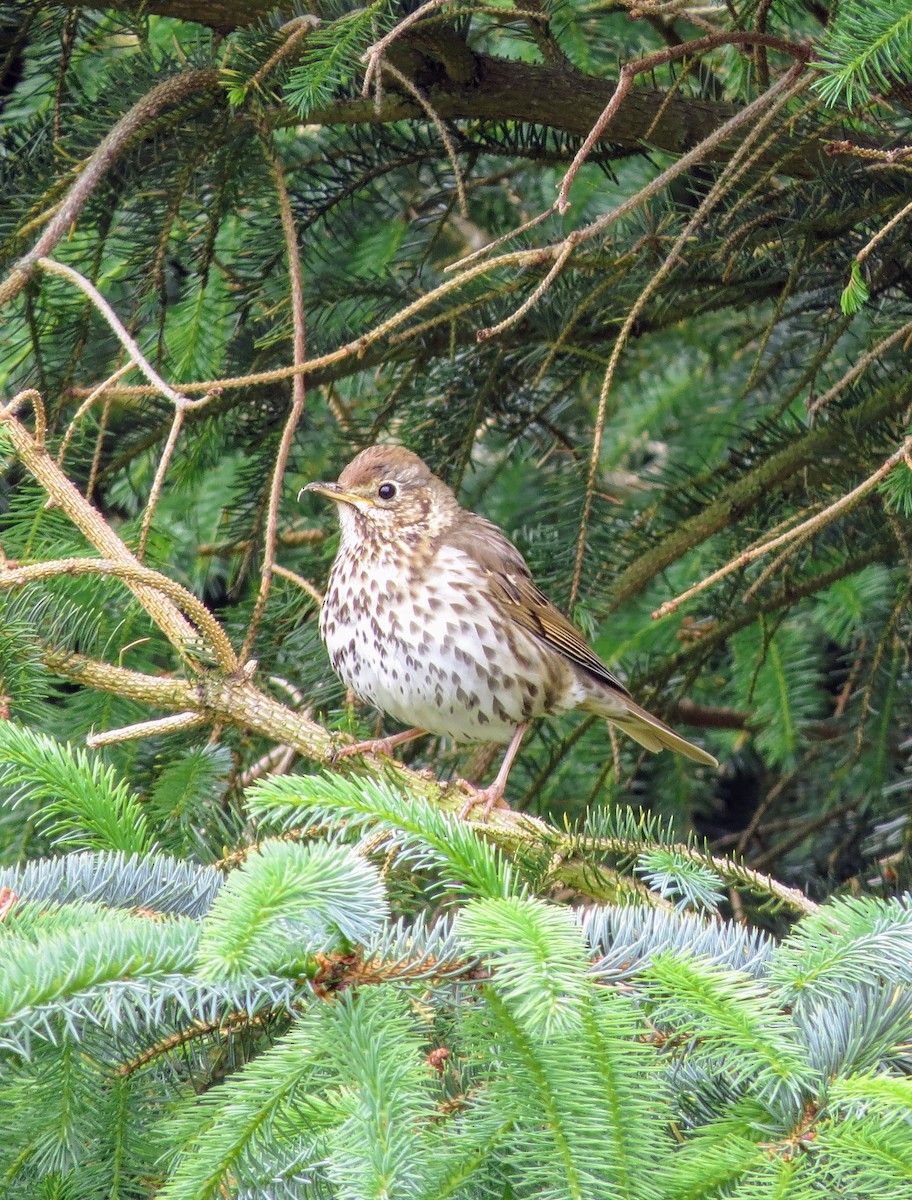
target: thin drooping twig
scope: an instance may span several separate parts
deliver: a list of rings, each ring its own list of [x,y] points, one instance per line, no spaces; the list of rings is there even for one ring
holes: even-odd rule
[[[565,214],[570,207],[569,192],[578,173],[595,144],[599,141],[629,92],[638,72],[636,64],[625,64],[621,69],[616,90],[575,156],[562,181],[555,206],[558,212]]]
[[[105,298],[87,278],[67,265],[43,257],[36,260],[36,265],[46,272],[64,279],[78,287],[90,300],[106,321],[131,358],[153,387],[177,407],[188,406],[197,407],[206,403],[206,399],[193,401],[177,392],[166,383],[150,364]]]
[[[478,330],[476,336],[478,341],[482,342],[504,331],[514,325],[537,303],[540,298],[548,289],[567,261],[575,248],[575,242],[568,238],[552,266],[539,284],[513,313],[495,325]]]
[[[767,34],[735,31],[730,33],[719,33],[671,46],[622,66],[616,90],[575,156],[560,185],[556,207],[562,215],[570,207],[569,192],[578,172],[596,144],[602,137],[630,90],[636,76],[686,57],[692,57],[724,45],[762,45],[777,49],[804,62],[810,57],[811,47]]]
[[[808,415],[813,416],[832,400],[889,349],[899,342],[904,342],[912,333],[912,321],[910,321],[879,342],[862,356],[830,389],[807,406]]]
[[[219,92],[219,71],[208,69],[187,71],[165,80],[141,98],[109,132],[87,161],[76,181],[33,248],[15,263],[6,279],[0,285],[0,305],[16,296],[29,280],[39,259],[49,254],[69,231],[88,199],[134,136],[165,107],[195,93],[206,91]]]
[[[755,120],[771,103],[783,89],[789,87],[805,68],[805,62],[796,63],[777,84],[730,118],[631,197],[587,226],[573,231],[563,240],[528,254],[536,254],[538,265],[550,258],[566,261],[565,252],[568,246],[572,249],[602,235],[609,227],[662,191],[674,180],[704,158],[712,149],[728,139],[735,131]],[[491,260],[486,264],[492,269],[510,260],[521,266],[518,252]],[[467,281],[474,272],[468,271],[452,280],[458,284]],[[540,298],[545,289],[537,288],[536,299]]]
[[[744,592],[741,597],[741,602],[746,604],[753,598],[770,579],[778,573],[786,561],[815,536],[816,530],[806,528],[804,533],[789,542],[781,552],[761,572],[757,578]]]
[[[389,62],[383,61],[382,70],[390,75],[416,99],[432,121],[443,143],[454,174],[454,179],[460,215],[468,220],[469,212],[464,178],[459,163],[455,145],[441,118],[423,91],[412,81]]]
[[[187,403],[181,403],[176,408],[169,433],[152,481],[142,518],[137,556],[141,560],[144,556],[155,510],[159,501],[171,460],[175,451],[187,408]]]
[[[190,394],[202,392],[214,394],[219,391],[275,382],[333,366],[349,357],[361,357],[368,347],[381,340],[422,311],[477,277],[505,266],[523,267],[545,261],[550,257],[556,257],[562,247],[562,242],[556,246],[511,252],[479,264],[440,284],[381,322],[372,329],[333,351],[305,362],[298,366],[292,365],[244,375],[206,381],[181,384],[182,390]],[[156,394],[159,389],[149,386],[118,388],[117,395],[125,397],[135,397]],[[80,389],[73,389],[74,394],[81,395]]]
[[[240,653],[240,662],[246,662],[255,639],[268,599],[274,567],[282,486],[295,432],[303,414],[306,399],[305,378],[301,367],[306,358],[303,285],[296,229],[283,168],[272,146],[264,142],[266,154],[274,175],[288,263],[293,330],[292,349],[295,371],[292,384],[292,404],[282,432],[274,466],[267,510],[260,584],[254,608]]]
[[[131,358],[128,362],[117,369],[105,380],[93,389],[70,420],[58,450],[57,463],[62,467],[67,450],[74,435],[79,421],[90,410],[96,399],[104,393],[121,378],[136,367],[135,361]]]
[[[362,93],[365,97],[369,95],[371,84],[377,74],[386,50],[404,31],[422,19],[429,13],[441,7],[448,0],[428,0],[401,20],[386,34],[371,45],[361,56],[360,61],[366,64]]]
[[[312,584],[301,575],[276,563],[273,566],[273,572],[278,575],[291,581],[313,599],[318,606],[322,604],[323,596],[319,589]]]
[[[750,549],[745,550],[716,571],[707,576],[692,587],[662,605],[651,614],[655,620],[677,610],[683,603],[733,572],[738,570],[773,550],[785,545],[798,538],[804,539],[850,510],[880,483],[899,463],[904,462],[912,450],[912,436],[910,436],[871,474],[863,482],[819,513],[789,531]]]
[[[570,605],[574,604],[581,584],[588,528],[595,492],[609,394],[620,358],[634,324],[659,285],[677,263],[680,252],[708,213],[744,172],[750,164],[749,152],[753,143],[780,109],[810,81],[802,76],[806,70],[804,62],[798,62],[769,90],[753,102],[755,123],[714,185],[674,243],[670,251],[630,310],[616,338],[602,384],[595,426],[569,600]]]
[[[855,261],[860,264],[889,232],[912,212],[912,202],[909,202],[890,219],[866,244],[855,256]]]

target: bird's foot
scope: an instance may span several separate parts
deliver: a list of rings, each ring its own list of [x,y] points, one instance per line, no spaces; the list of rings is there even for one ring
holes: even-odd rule
[[[333,760],[338,761],[351,756],[373,754],[391,758],[396,747],[423,734],[424,730],[416,729],[412,729],[385,737],[364,740],[345,746],[335,753]]]
[[[472,793],[466,801],[459,813],[460,819],[467,819],[476,807],[482,806],[482,812],[480,818],[481,823],[487,822],[494,808],[510,809],[509,805],[503,798],[504,788],[496,783],[486,788],[477,789],[466,783],[466,787],[471,789]]]

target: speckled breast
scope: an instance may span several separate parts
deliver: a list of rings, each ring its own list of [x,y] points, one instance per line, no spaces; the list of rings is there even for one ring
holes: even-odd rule
[[[336,673],[361,699],[406,724],[460,740],[506,741],[523,721],[572,708],[577,700],[572,673],[563,660],[513,624],[491,603],[484,600],[485,582],[481,569],[463,553],[443,545],[420,570],[404,571],[401,554],[384,547],[368,561],[354,549],[342,547],[331,572],[319,627]]]

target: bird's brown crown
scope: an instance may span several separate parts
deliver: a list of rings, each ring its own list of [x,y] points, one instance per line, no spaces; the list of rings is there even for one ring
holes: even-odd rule
[[[394,446],[374,445],[362,451],[343,469],[338,482],[342,487],[355,492],[365,491],[374,483],[392,482],[400,487],[409,488],[425,486],[431,483],[442,483],[418,456],[405,448]]]

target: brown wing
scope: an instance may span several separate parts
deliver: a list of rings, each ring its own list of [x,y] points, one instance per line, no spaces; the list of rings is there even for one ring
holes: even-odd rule
[[[579,632],[536,586],[526,563],[519,551],[494,524],[476,514],[465,512],[462,520],[444,535],[443,541],[476,561],[486,575],[495,601],[511,619],[601,682],[626,696],[631,695],[589,646]]]

